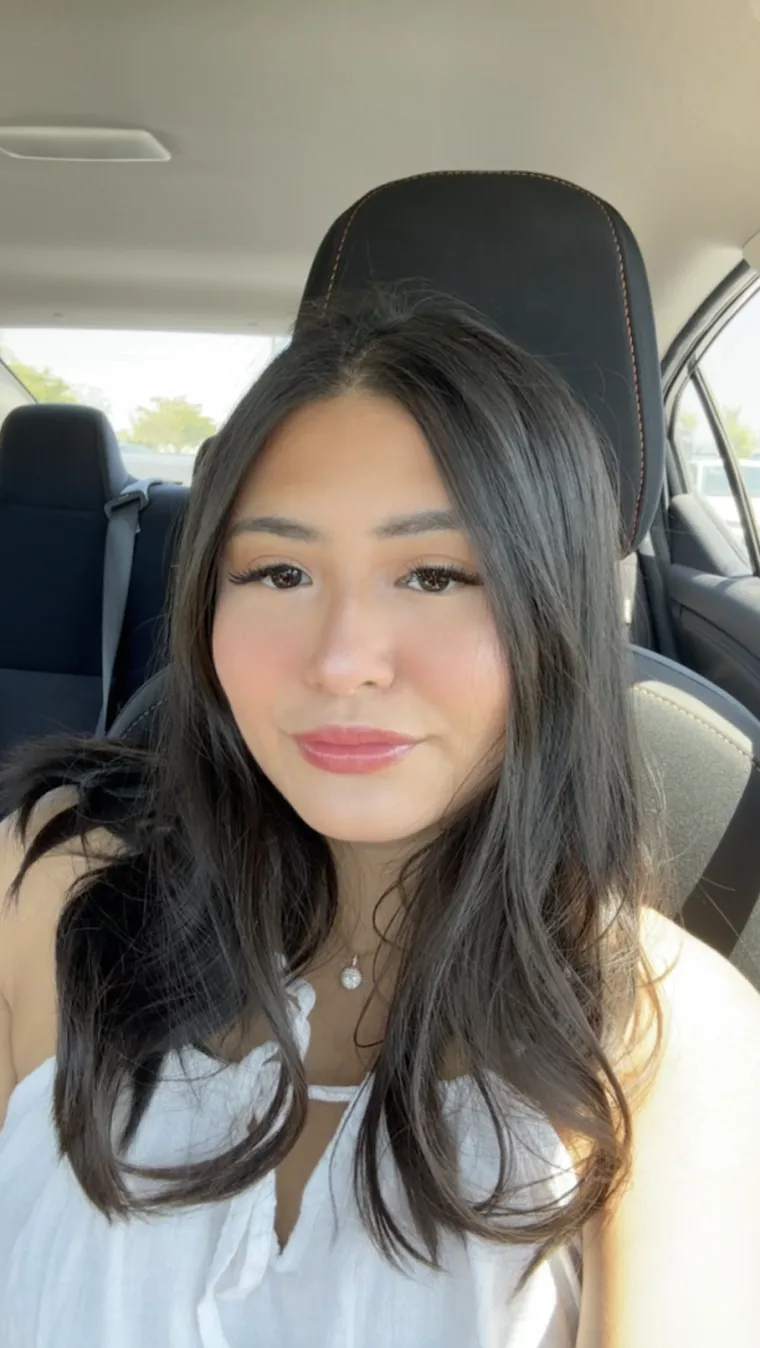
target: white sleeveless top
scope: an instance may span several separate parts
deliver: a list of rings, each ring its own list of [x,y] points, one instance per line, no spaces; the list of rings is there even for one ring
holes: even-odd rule
[[[231,1200],[109,1223],[83,1194],[67,1162],[59,1161],[51,1115],[55,1059],[48,1059],[13,1091],[0,1137],[0,1345],[7,1348],[265,1348],[572,1348],[579,1320],[579,1241],[572,1243],[541,1265],[518,1297],[513,1290],[533,1248],[442,1237],[443,1271],[430,1272],[417,1262],[397,1271],[378,1253],[361,1222],[353,1192],[352,1158],[367,1088],[310,1088],[310,1098],[350,1102],[339,1129],[308,1182],[296,1227],[282,1252],[275,1233],[275,1181],[272,1173]],[[164,1060],[161,1082],[126,1157],[133,1162],[161,1166],[211,1157],[243,1135],[247,1119],[271,1097],[277,1072],[272,1045],[263,1045],[239,1063],[220,1066],[201,1051],[187,1049]],[[519,1139],[518,1174],[531,1188],[519,1202],[529,1209],[549,1195],[567,1195],[575,1181],[568,1155],[549,1123],[511,1098],[510,1120]],[[496,1143],[471,1084],[463,1079],[441,1085],[459,1145],[462,1181],[466,1192],[486,1196],[496,1176]],[[302,979],[291,984],[293,1028],[302,1056],[307,1051],[314,990]],[[380,1162],[383,1190],[405,1231],[403,1191],[387,1152]],[[134,1191],[144,1192],[153,1182],[127,1178]]]

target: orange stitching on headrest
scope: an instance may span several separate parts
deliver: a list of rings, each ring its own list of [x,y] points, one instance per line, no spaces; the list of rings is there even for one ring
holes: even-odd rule
[[[617,253],[621,288],[633,377],[640,450],[641,467],[639,488],[635,506],[633,526],[629,542],[632,546],[638,526],[644,489],[645,461],[643,418],[637,361],[630,312],[628,288],[621,246],[614,223],[604,203],[591,192],[577,184],[546,174],[528,171],[490,170],[489,172],[505,176],[521,176],[538,179],[561,185],[585,195],[602,210],[611,232]],[[327,310],[337,278],[338,270],[348,236],[359,210],[375,196],[383,191],[427,178],[447,176],[481,176],[480,171],[466,170],[451,170],[419,174],[391,183],[382,184],[369,192],[357,202],[346,223],[338,248],[323,306],[323,313]]]
[[[336,255],[327,291],[325,295],[323,306],[323,314],[327,310],[337,277],[337,273],[348,235],[357,214],[361,207],[367,203],[370,199],[387,188],[390,184],[383,184],[368,193],[357,202],[347,221]],[[402,181],[407,182],[427,177],[448,175],[437,174],[421,174]]]

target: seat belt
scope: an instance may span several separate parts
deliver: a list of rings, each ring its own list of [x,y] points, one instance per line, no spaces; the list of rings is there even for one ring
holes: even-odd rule
[[[647,597],[650,616],[656,640],[656,652],[678,663],[684,663],[679,650],[677,636],[671,615],[666,580],[670,563],[670,556],[661,505],[655,515],[649,533],[642,541],[639,551],[641,572]]]
[[[119,495],[107,502],[104,507],[108,522],[105,545],[103,576],[102,620],[102,702],[95,735],[101,737],[106,733],[114,670],[124,619],[132,569],[136,536],[140,529],[139,515],[148,503],[151,486],[159,484],[161,479],[142,479],[127,484]]]

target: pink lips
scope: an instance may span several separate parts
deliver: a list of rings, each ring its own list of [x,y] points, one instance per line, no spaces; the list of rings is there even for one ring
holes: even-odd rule
[[[369,727],[341,726],[324,726],[305,734],[293,736],[306,762],[324,770],[336,773],[368,773],[380,770],[402,759],[414,748],[418,741],[406,736]]]

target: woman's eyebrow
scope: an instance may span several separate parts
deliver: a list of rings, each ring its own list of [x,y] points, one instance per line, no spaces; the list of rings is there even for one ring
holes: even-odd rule
[[[429,532],[462,531],[463,525],[453,510],[429,510],[390,518],[371,530],[371,535],[380,539],[408,537]],[[321,543],[328,541],[328,536],[312,526],[291,518],[275,515],[241,517],[233,523],[228,533],[228,541],[244,533],[263,533],[302,542]]]

